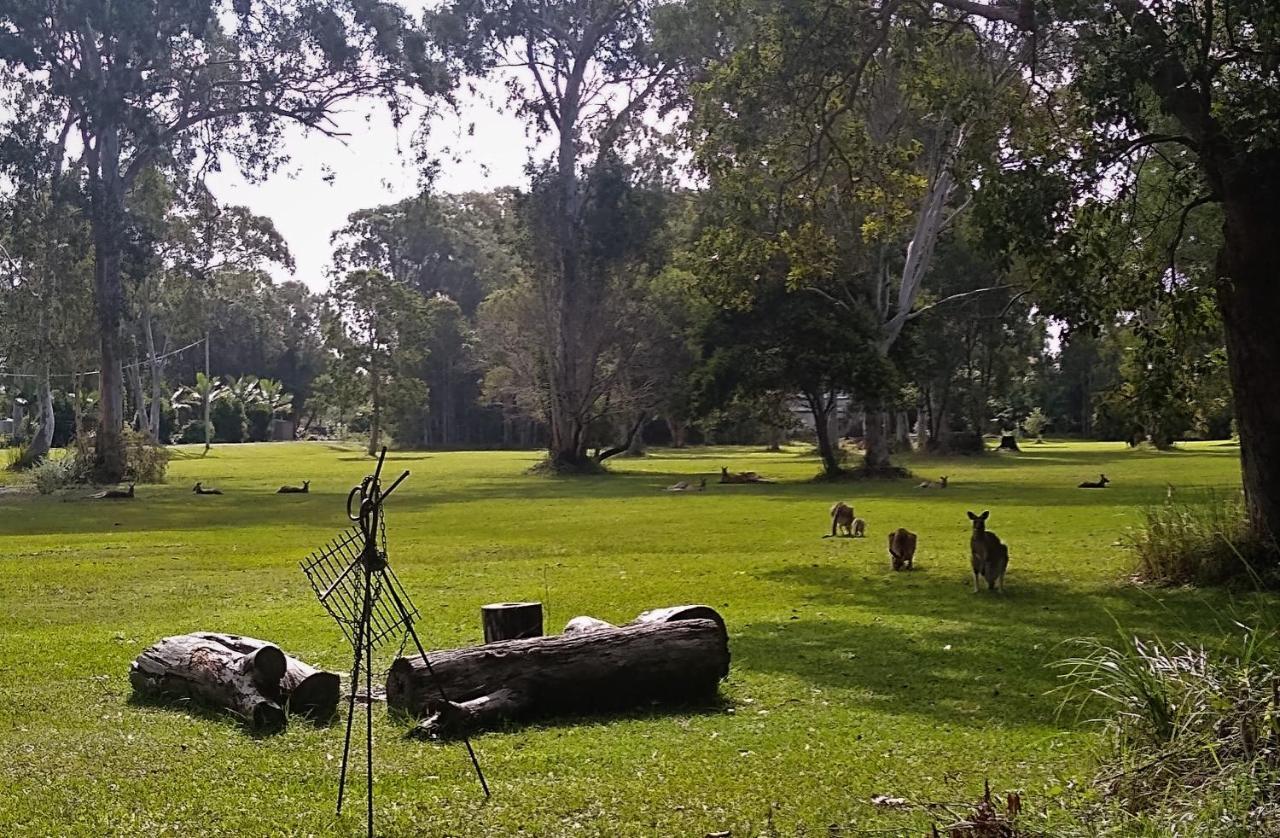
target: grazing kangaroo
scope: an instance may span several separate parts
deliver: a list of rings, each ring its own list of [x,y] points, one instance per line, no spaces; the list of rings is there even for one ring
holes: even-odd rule
[[[757,473],[752,471],[737,473],[730,473],[726,467],[722,467],[720,483],[725,484],[768,483],[774,482],[773,481],[762,477]]]
[[[917,535],[904,528],[899,528],[888,535],[888,548],[891,559],[891,566],[894,571],[905,569],[909,570],[913,569],[913,560],[917,544]]]
[[[1104,489],[1110,481],[1104,474],[1100,474],[1100,480],[1095,482],[1091,481],[1086,481],[1079,484],[1077,488],[1094,489]]]
[[[865,537],[866,523],[865,519],[861,518],[855,518],[853,525],[853,530],[852,537]]]
[[[193,488],[193,493],[200,495],[220,495],[222,494],[221,490],[214,488],[207,489],[203,487],[202,482],[197,482]]]
[[[309,493],[309,480],[306,480],[300,487],[296,486],[281,486],[276,492],[282,494],[295,493]]]
[[[830,535],[825,537],[835,537],[837,533],[837,528],[841,529],[847,537],[852,537],[855,518],[854,509],[842,501],[838,501],[831,507],[830,514],[832,522]]]
[[[687,481],[680,481],[664,490],[668,492],[681,492],[704,491],[706,486],[706,477],[700,479],[697,485],[693,485]]]
[[[134,496],[134,484],[130,483],[127,490],[114,489],[106,490],[94,494],[89,497],[95,499],[132,499]]]
[[[975,594],[979,589],[979,578],[985,578],[989,590],[1004,590],[1004,578],[1008,563],[1008,547],[1002,543],[997,535],[986,530],[986,522],[989,516],[989,511],[984,511],[980,516],[967,511],[968,518],[973,522],[973,531],[971,537],[971,559]]]
[[[918,488],[925,489],[934,488],[945,489],[948,485],[948,476],[942,476],[937,482],[931,481],[926,481],[919,484]]]

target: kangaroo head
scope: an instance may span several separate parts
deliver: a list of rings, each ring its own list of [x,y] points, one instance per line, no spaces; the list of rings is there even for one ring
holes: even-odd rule
[[[966,513],[973,524],[973,530],[976,532],[985,532],[985,524],[990,514],[989,510],[983,512],[979,515],[975,515],[972,511]]]
[[[940,480],[940,484],[942,488],[946,488],[948,483],[948,476],[941,476]]]
[[[724,476],[728,476],[728,471],[727,467],[722,467],[721,472],[723,477]]]
[[[1105,474],[1100,474],[1100,483],[1104,485],[1110,482],[1109,478],[1107,478]]]
[[[192,491],[198,494],[202,487],[202,482],[197,482],[194,486]]]
[[[308,480],[304,480],[303,483],[303,489],[305,490],[309,488],[309,485],[310,481]]]

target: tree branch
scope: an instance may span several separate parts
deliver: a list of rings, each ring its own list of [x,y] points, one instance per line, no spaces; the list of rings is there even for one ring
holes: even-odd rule
[[[1012,286],[1006,285],[997,285],[972,290],[948,296],[913,311],[906,315],[905,320],[910,321],[915,319],[933,309],[946,304],[989,292],[1007,289]]]

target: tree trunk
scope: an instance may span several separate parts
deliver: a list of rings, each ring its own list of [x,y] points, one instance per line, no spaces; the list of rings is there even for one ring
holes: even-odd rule
[[[142,652],[130,667],[130,681],[135,691],[145,696],[195,700],[215,707],[229,709],[256,730],[275,731],[283,729],[286,723],[281,683],[287,670],[287,658],[276,646],[266,645],[247,652],[216,639],[216,635],[182,635],[165,638]]]
[[[387,677],[388,706],[425,719],[418,732],[431,736],[452,737],[508,720],[539,715],[605,711],[645,705],[656,700],[685,701],[711,698],[729,669],[728,637],[720,621],[705,618],[636,623],[621,627],[590,626],[588,630],[544,638],[504,641],[479,647],[429,653],[433,678],[420,656],[396,659]],[[449,702],[440,699],[440,688],[449,696]]]
[[[1275,329],[1274,318],[1280,307],[1280,247],[1280,229],[1272,204],[1274,196],[1265,194],[1246,201],[1225,201],[1224,245],[1218,262],[1222,278],[1218,286],[1218,299],[1223,318],[1235,414],[1239,430],[1243,482],[1251,527],[1256,535],[1273,543],[1280,537],[1280,434],[1276,430],[1280,425],[1280,330]]]
[[[682,449],[686,447],[687,426],[685,422],[668,417],[667,422],[670,432],[673,448]]]
[[[146,402],[141,373],[141,362],[136,362],[128,365],[128,380],[134,405],[134,418],[133,423],[137,431],[141,433],[147,433],[149,427],[148,423]]]
[[[508,603],[495,603],[482,606],[481,611],[485,643],[539,637],[543,636],[543,617],[542,604],[538,602],[512,602]]]
[[[809,405],[815,426],[815,432],[819,454],[823,464],[824,475],[833,477],[842,473],[839,454],[832,439],[829,419],[834,407],[834,399],[828,400],[822,393],[806,393],[805,397]]]
[[[149,364],[151,383],[151,400],[147,426],[148,433],[154,442],[162,444],[160,437],[161,427],[163,371],[162,363],[157,354],[155,344],[149,297],[149,287],[143,292],[148,295],[143,312],[143,325]]]
[[[895,422],[894,439],[894,447],[897,452],[910,452],[912,448],[910,435],[911,431],[909,415],[906,410],[899,410],[894,415]]]
[[[55,419],[49,365],[47,360],[41,368],[40,377],[37,384],[36,419],[34,430],[25,455],[26,464],[35,465],[47,456],[52,446],[55,427]]]
[[[367,453],[371,456],[375,456],[380,449],[381,433],[381,398],[379,377],[376,368],[376,364],[374,360],[375,346],[370,345],[370,381],[372,412],[370,424],[370,435]]]
[[[213,433],[211,418],[211,398],[207,395],[202,398],[203,423],[205,434],[205,440],[203,454],[207,455],[212,445]],[[211,387],[213,380],[210,373],[210,334],[207,330],[204,342],[205,358],[205,375]]]
[[[887,432],[888,413],[876,405],[869,405],[865,417],[865,441],[864,464],[868,470],[879,471],[892,468],[889,447],[889,436]]]
[[[632,434],[626,453],[630,457],[642,457],[646,456],[643,430],[648,418],[645,414],[641,414],[635,433]]]
[[[121,280],[121,241],[126,215],[123,191],[119,175],[119,138],[115,126],[108,121],[99,126],[98,142],[90,159],[91,224],[94,240],[94,282],[100,346],[99,382],[99,415],[95,447],[95,470],[97,478],[104,483],[117,483],[123,478],[127,466],[122,433],[124,422],[124,384],[121,363],[121,327],[124,309],[124,298]]]

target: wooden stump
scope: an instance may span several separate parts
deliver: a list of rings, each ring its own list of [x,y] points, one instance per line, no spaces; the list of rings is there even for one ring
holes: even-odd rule
[[[387,677],[388,706],[424,719],[417,732],[439,738],[455,737],[511,719],[571,712],[595,712],[643,705],[653,701],[693,701],[711,698],[730,668],[727,634],[719,615],[696,617],[686,607],[646,612],[651,616],[620,628],[576,618],[579,629],[559,636],[495,642],[478,647],[430,652],[429,659],[436,678],[431,678],[421,655],[396,659]],[[442,686],[450,701],[439,698]]]
[[[541,602],[508,602],[484,605],[481,609],[485,644],[500,641],[541,637],[543,633],[543,615]]]
[[[1020,451],[1015,435],[1009,434],[1003,434],[1001,438],[998,450],[1003,450]]]

